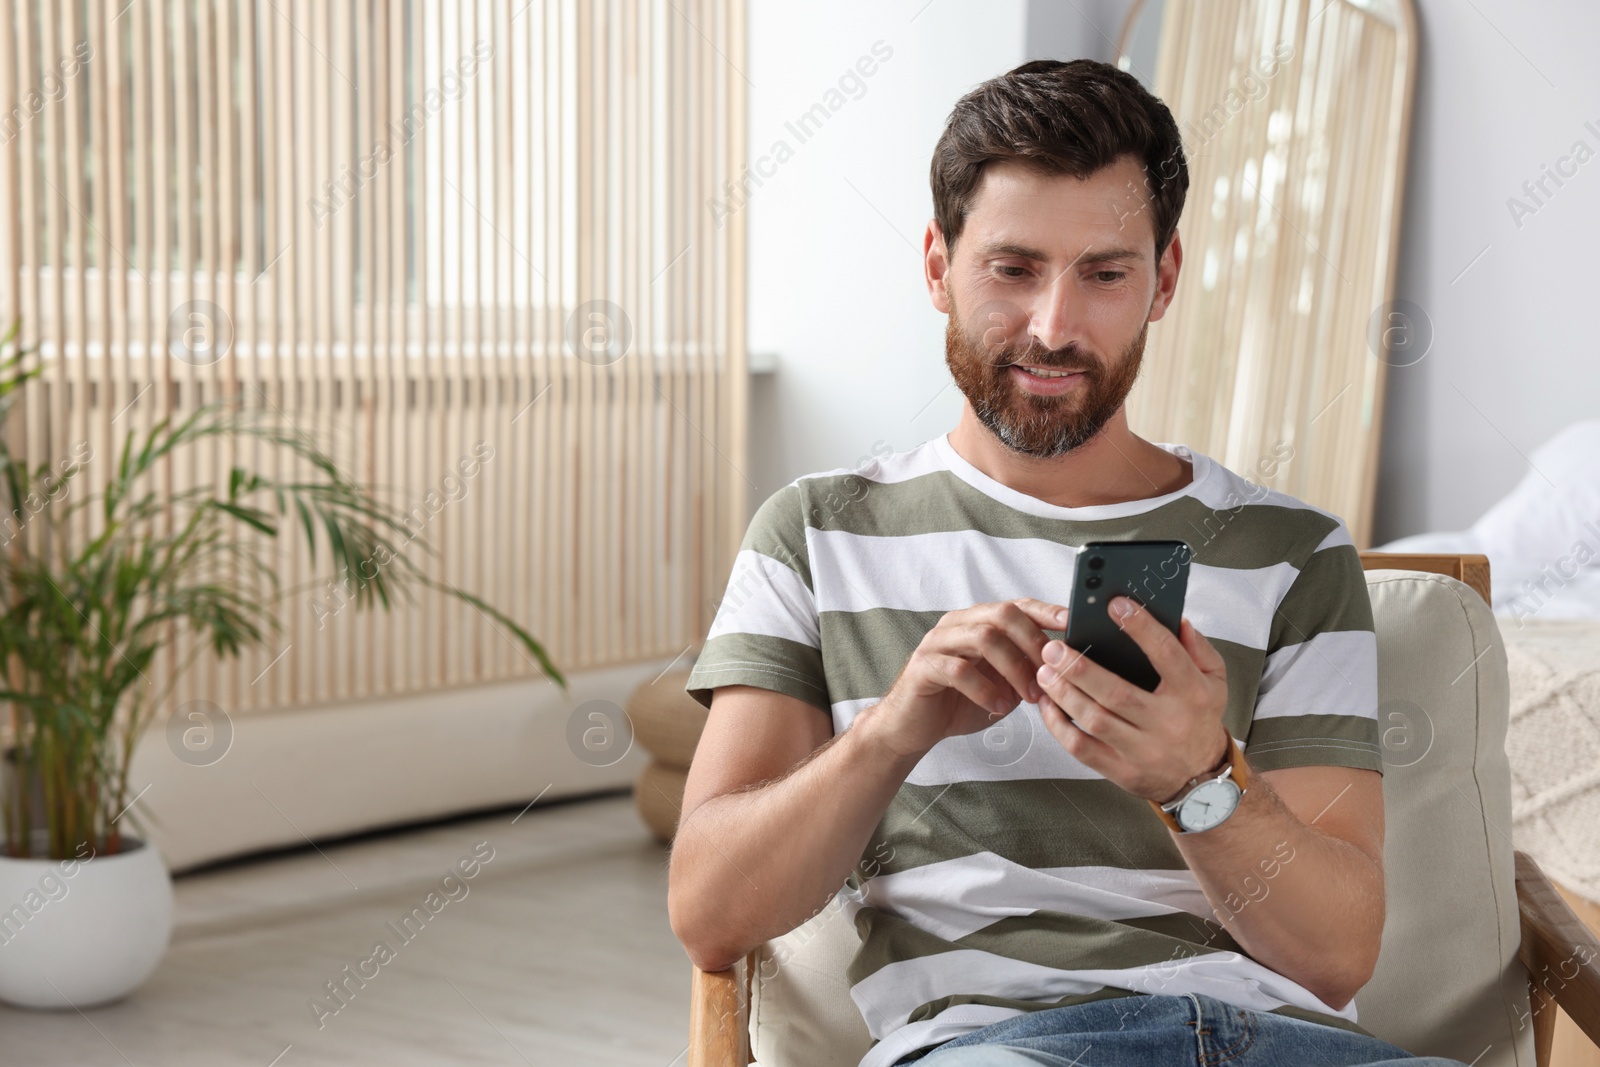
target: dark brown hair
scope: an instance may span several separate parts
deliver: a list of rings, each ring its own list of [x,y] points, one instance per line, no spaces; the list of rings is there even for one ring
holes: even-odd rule
[[[935,216],[952,254],[987,164],[998,161],[1018,161],[1047,173],[1086,178],[1130,152],[1143,161],[1150,198],[1157,260],[1169,245],[1184,205],[1189,178],[1180,132],[1167,106],[1129,73],[1102,62],[1082,58],[1074,61],[1042,60],[1029,62],[979,85],[956,103],[932,156],[931,182]]]

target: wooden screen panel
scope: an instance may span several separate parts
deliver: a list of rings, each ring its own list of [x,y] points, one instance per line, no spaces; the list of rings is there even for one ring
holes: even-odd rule
[[[1250,478],[1343,516],[1358,547],[1370,544],[1386,368],[1414,358],[1427,328],[1407,306],[1391,304],[1417,48],[1412,0],[1171,0],[1137,5],[1123,38],[1127,48],[1149,28],[1136,19],[1160,19],[1155,71],[1137,71],[1169,106],[1182,131],[1190,184],[1179,228],[1184,260],[1173,305],[1149,332],[1147,367],[1128,399],[1129,425],[1152,440],[1185,442]]]
[[[415,517],[416,533],[440,551],[431,573],[490,598],[536,632],[566,671],[679,654],[703,638],[746,521],[743,213],[717,217],[710,204],[742,172],[746,99],[744,7],[733,0],[385,0],[360,6],[303,0],[91,0],[83,5],[0,0],[0,315],[16,317],[47,371],[11,430],[29,457],[62,454],[81,441],[93,450],[85,484],[99,486],[124,436],[219,399],[263,411],[317,438],[349,470]],[[357,614],[304,550],[280,548],[275,567],[288,589],[282,639],[234,664],[200,663],[172,700],[205,697],[232,709],[343,700],[533,675],[533,663],[471,608],[432,593],[391,614]],[[161,492],[217,481],[235,462],[282,463],[253,443],[220,443],[161,470]],[[201,337],[230,339],[207,359],[173,353],[191,327]],[[88,512],[73,537],[93,534]]]

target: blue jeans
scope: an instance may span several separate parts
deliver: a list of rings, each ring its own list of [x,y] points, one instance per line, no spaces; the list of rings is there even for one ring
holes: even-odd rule
[[[1186,993],[1120,997],[1036,1011],[1001,1021],[897,1061],[927,1067],[1171,1067],[1193,1064],[1197,1067],[1359,1067],[1467,1067],[1459,1061],[1436,1057],[1417,1057],[1385,1041],[1329,1026],[1269,1013],[1247,1010],[1205,995]]]

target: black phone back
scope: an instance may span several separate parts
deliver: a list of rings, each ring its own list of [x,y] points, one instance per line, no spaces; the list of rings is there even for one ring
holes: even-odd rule
[[[1135,541],[1090,542],[1082,546],[1078,557],[1065,644],[1149,692],[1159,686],[1160,677],[1140,647],[1108,614],[1107,605],[1115,595],[1126,594],[1143,605],[1159,621],[1176,635],[1182,618],[1192,548],[1181,540],[1145,540]]]

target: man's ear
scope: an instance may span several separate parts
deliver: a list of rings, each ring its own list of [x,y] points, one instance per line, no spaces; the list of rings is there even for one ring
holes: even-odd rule
[[[931,219],[925,232],[924,247],[924,260],[925,278],[933,305],[940,313],[950,314],[950,304],[947,282],[950,265],[950,255],[937,219]]]
[[[1179,232],[1175,229],[1171,240],[1158,265],[1157,286],[1148,320],[1153,322],[1162,318],[1173,299],[1182,261],[1183,254]]]

